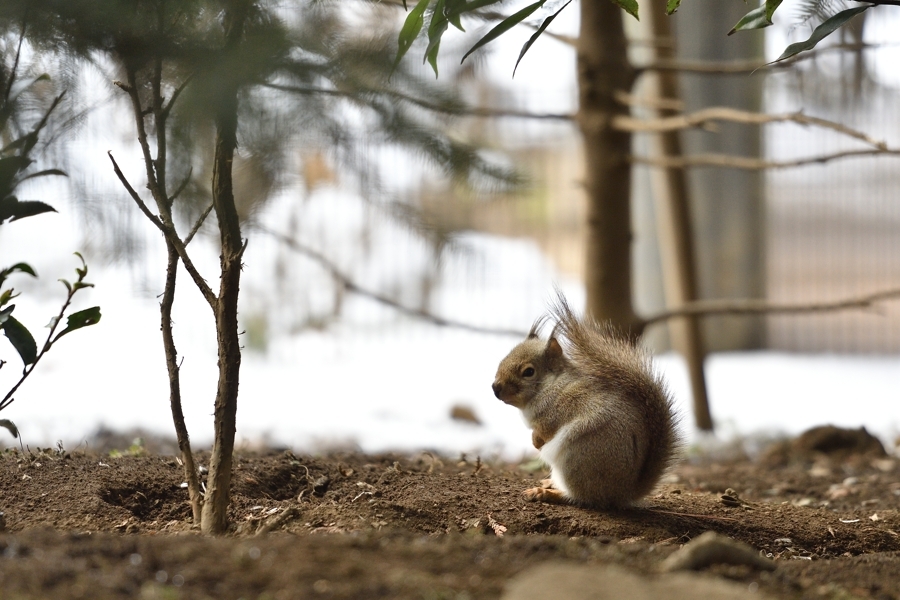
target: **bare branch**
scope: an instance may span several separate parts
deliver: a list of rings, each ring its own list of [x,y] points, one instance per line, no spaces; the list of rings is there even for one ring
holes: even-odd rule
[[[126,70],[128,85],[115,84],[127,92],[131,100],[139,142],[147,173],[147,184],[160,212],[160,220],[168,226],[171,225],[171,218],[167,211],[164,194],[160,192],[159,184],[154,167],[155,162],[152,157],[143,116],[144,110],[137,89],[135,70],[129,66]]]
[[[258,230],[275,238],[284,244],[292,250],[310,258],[322,266],[338,284],[348,291],[371,299],[407,315],[415,317],[443,327],[450,327],[478,333],[527,337],[527,332],[518,330],[498,328],[483,327],[440,317],[423,310],[407,307],[386,296],[363,288],[354,282],[331,261],[319,252],[301,244],[289,236],[271,230],[262,226],[256,226]]]
[[[173,93],[172,97],[169,101],[164,107],[161,114],[162,118],[165,119],[168,117],[175,103],[182,92],[193,78],[193,74],[190,74],[185,80]]]
[[[191,241],[202,225],[205,220],[208,216],[212,210],[214,205],[211,203],[205,210],[197,220],[186,238],[185,237],[184,245],[187,246]]]
[[[108,155],[113,165],[114,171],[121,182],[145,216],[155,225],[174,246],[186,269],[203,296],[212,307],[216,301],[216,296],[197,269],[187,253],[186,246],[178,236],[174,228],[162,222],[158,216],[152,213],[128,181],[120,169],[111,152],[108,150]]]
[[[112,154],[110,150],[107,153],[112,163],[116,175],[143,214],[162,232],[166,235],[166,227],[162,222],[158,216],[152,213],[122,172]]]
[[[709,107],[692,113],[655,119],[638,119],[627,116],[618,116],[613,119],[613,127],[621,131],[659,133],[710,125],[712,121],[725,121],[744,124],[754,124],[758,125],[781,122],[791,122],[806,126],[815,126],[836,131],[851,138],[859,140],[879,150],[889,150],[886,142],[874,139],[862,132],[848,127],[840,123],[821,118],[808,116],[800,112],[776,114],[769,114],[740,110],[728,107]]]
[[[661,59],[654,62],[634,67],[638,72],[647,71],[673,71],[702,74],[744,74],[751,73],[757,70],[766,68],[766,64],[757,60],[735,61],[700,61]],[[779,69],[785,67],[784,62],[775,64]]]
[[[865,149],[844,151],[813,157],[781,161],[775,161],[759,159],[748,157],[719,154],[705,154],[687,155],[680,157],[656,157],[633,156],[629,159],[634,163],[669,168],[722,167],[749,170],[777,169],[822,164],[835,160],[846,158],[879,155],[888,155],[893,156],[900,155],[900,149]]]
[[[169,204],[174,203],[175,199],[181,194],[191,180],[193,168],[189,168],[189,172],[176,190],[168,200]]]
[[[876,303],[900,298],[900,288],[892,288],[865,295],[846,298],[838,301],[788,304],[771,303],[761,299],[729,299],[701,300],[688,303],[680,307],[664,311],[643,320],[645,326],[679,317],[693,315],[701,316],[718,315],[784,314],[804,314],[868,308]]]
[[[644,107],[661,110],[678,111],[684,110],[684,102],[677,98],[663,98],[638,96],[621,90],[614,91],[614,99],[621,104],[629,107],[636,106]]]
[[[793,56],[783,61],[767,63],[756,60],[734,61],[700,61],[664,59],[636,66],[637,72],[654,71],[674,71],[690,73],[716,75],[727,74],[749,74],[760,70],[765,71],[787,68],[799,62],[815,58],[820,54],[838,51],[855,51],[873,49],[882,46],[877,44],[837,44],[819,48]]]
[[[268,88],[302,94],[319,94],[358,99],[368,93],[373,94],[380,94],[411,103],[422,108],[436,112],[458,116],[473,117],[500,117],[523,118],[542,120],[557,120],[570,121],[574,118],[572,114],[566,113],[534,113],[509,109],[499,109],[441,105],[393,90],[381,89],[360,90],[355,92],[314,87],[279,85],[281,84],[264,84]]]
[[[217,297],[195,266],[187,253],[186,246],[177,235],[173,229],[167,236],[171,241],[183,263],[187,271],[205,299],[209,304],[211,308],[215,308],[217,301]]]

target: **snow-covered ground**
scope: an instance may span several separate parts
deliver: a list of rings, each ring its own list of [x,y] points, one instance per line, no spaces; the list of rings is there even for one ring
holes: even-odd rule
[[[497,364],[516,340],[408,324],[398,329],[360,336],[341,328],[327,333],[307,333],[277,343],[267,357],[248,352],[243,365],[237,439],[248,441],[266,440],[302,449],[351,444],[368,451],[430,449],[448,452],[501,452],[510,458],[531,452],[529,434],[516,410],[493,398],[490,387]],[[53,352],[3,416],[15,420],[27,444],[44,445],[61,438],[71,448],[100,423],[123,429],[137,426],[168,435],[172,430],[155,307],[145,302],[125,307],[108,304],[101,324]],[[810,426],[827,423],[851,427],[865,426],[886,440],[895,439],[900,428],[900,357],[808,356],[757,352],[713,355],[707,362],[711,405],[721,438],[759,432],[798,432]],[[199,443],[210,442],[215,374],[214,356],[206,339],[183,339],[180,344],[185,360],[183,390],[185,410],[193,438]],[[684,428],[693,438],[686,371],[679,357],[667,354],[657,359],[684,416]],[[451,405],[468,404],[484,422],[481,428],[449,419]]]
[[[243,362],[237,435],[239,441],[265,441],[307,450],[350,444],[367,451],[431,449],[446,452],[478,452],[516,458],[532,452],[529,434],[517,411],[494,399],[490,387],[497,364],[518,339],[446,329],[400,317],[364,298],[350,297],[344,308],[345,320],[323,331],[271,332],[266,351],[246,350]],[[120,266],[92,270],[89,279],[98,285],[79,300],[76,308],[100,304],[104,313],[101,323],[64,339],[45,359],[2,416],[16,422],[27,445],[49,445],[59,439],[74,448],[101,423],[116,429],[140,427],[169,436],[172,430],[156,300],[135,294],[133,276]],[[770,352],[714,354],[707,362],[709,393],[720,440],[741,434],[795,432],[823,423],[866,428],[891,442],[900,430],[900,357],[787,355]],[[472,235],[465,241],[491,272],[522,276],[521,290],[488,276],[472,278],[470,260],[447,260],[443,280],[448,283],[438,288],[436,310],[459,320],[526,330],[552,294],[552,285],[559,282],[576,307],[584,296],[578,285],[556,276],[531,243]],[[182,286],[175,313],[177,342],[182,358],[184,408],[193,441],[202,444],[211,442],[213,400],[216,376],[214,335],[209,310],[189,284]],[[40,217],[4,228],[0,255],[33,261],[50,290],[64,291],[54,279],[68,276],[73,264],[60,263],[56,245],[37,253],[27,239],[37,234]],[[674,392],[688,437],[695,441],[686,371],[678,355],[661,355],[656,362]],[[39,303],[21,302],[15,313],[34,330],[54,312],[56,303],[42,297]],[[468,404],[484,422],[480,427],[454,421],[448,415],[453,404]],[[19,367],[10,347],[2,351],[9,362],[0,373],[4,391]],[[252,267],[264,261],[250,246],[246,262]],[[246,289],[253,289],[254,271],[248,267]]]

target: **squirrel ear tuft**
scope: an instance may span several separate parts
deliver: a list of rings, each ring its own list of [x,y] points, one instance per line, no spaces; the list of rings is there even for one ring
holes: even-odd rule
[[[527,337],[527,339],[534,339],[538,337],[540,328],[542,327],[547,318],[544,314],[536,319],[531,328]]]

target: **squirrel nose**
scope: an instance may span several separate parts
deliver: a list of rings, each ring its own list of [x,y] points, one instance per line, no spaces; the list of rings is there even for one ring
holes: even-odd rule
[[[499,382],[495,382],[492,384],[492,388],[495,396],[499,399],[502,388],[502,386]]]

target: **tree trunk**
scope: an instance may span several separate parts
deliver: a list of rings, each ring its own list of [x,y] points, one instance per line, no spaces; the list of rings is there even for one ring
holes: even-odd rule
[[[630,200],[631,184],[631,165],[628,159],[631,147],[631,134],[613,130],[611,123],[614,116],[628,114],[628,109],[614,100],[615,91],[629,92],[636,76],[627,56],[627,43],[622,20],[624,12],[609,0],[581,0],[581,27],[577,49],[577,75],[579,91],[578,123],[582,133],[586,165],[585,185],[588,197],[588,228],[586,268],[587,312],[597,319],[607,321],[624,332],[635,330],[638,322],[632,302],[631,259],[631,244],[632,238]]]
[[[219,226],[221,245],[220,266],[221,272],[220,289],[214,310],[217,331],[219,376],[215,403],[214,426],[214,440],[207,483],[207,491],[202,513],[201,531],[215,535],[227,532],[227,509],[229,504],[241,356],[237,316],[241,263],[244,246],[241,239],[240,225],[234,199],[232,183],[232,164],[236,144],[238,93],[239,82],[235,81],[223,86],[224,90],[218,101],[215,119],[216,137],[213,177],[213,203]],[[225,16],[225,54],[234,61],[240,42],[250,3],[248,0],[234,0],[228,4]]]
[[[691,193],[691,219],[695,234],[698,293],[701,299],[734,298],[765,298],[765,212],[763,172],[728,168],[690,169],[686,174]],[[761,60],[763,56],[763,35],[736,35],[726,38],[715,33],[729,29],[747,10],[742,2],[722,2],[718,0],[693,0],[683,3],[676,17],[669,22],[677,34],[677,56],[680,60],[699,61]],[[726,106],[756,112],[761,111],[764,77],[741,74],[721,74],[683,73],[679,76],[685,113],[712,106]],[[719,124],[715,134],[698,129],[686,130],[680,136],[685,154],[708,153],[748,156],[761,156],[763,128],[724,122]],[[765,318],[760,316],[731,317],[710,315],[703,318],[701,324],[705,349],[709,352],[761,348],[765,342]]]
[[[685,170],[677,168],[655,168],[654,173],[654,195],[656,199],[659,247],[662,260],[667,304],[671,307],[681,306],[698,298],[693,226],[690,218],[688,185]],[[713,429],[704,372],[705,353],[700,328],[700,316],[686,316],[668,323],[673,348],[682,354],[687,364],[692,393],[695,423],[699,429],[709,431]],[[666,0],[653,0],[651,19],[653,38],[657,44],[655,51],[656,59],[675,59],[674,47],[662,43],[673,38],[669,18],[665,14]],[[675,99],[680,97],[677,74],[671,70],[652,74],[656,98]],[[654,142],[657,154],[668,157],[678,157],[683,154],[678,130],[658,134]],[[671,116],[677,111],[658,109],[659,116]]]

